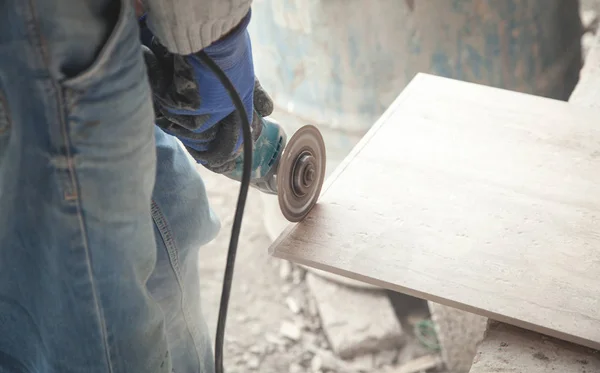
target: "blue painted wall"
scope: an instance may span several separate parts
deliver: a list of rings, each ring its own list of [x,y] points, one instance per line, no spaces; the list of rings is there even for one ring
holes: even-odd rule
[[[578,1],[565,0],[274,0],[254,0],[251,30],[257,75],[279,107],[320,126],[325,126],[358,134],[364,133],[389,105],[417,72],[424,72],[559,99],[567,99],[577,80],[582,63],[580,41],[582,30],[578,10]]]

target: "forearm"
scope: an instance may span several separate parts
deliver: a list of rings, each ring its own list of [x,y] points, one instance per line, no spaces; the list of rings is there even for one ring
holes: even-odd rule
[[[142,41],[145,46],[145,56],[157,111],[157,124],[166,132],[177,137],[186,147],[197,162],[216,172],[222,173],[231,170],[240,152],[242,141],[242,128],[240,114],[234,108],[229,94],[217,77],[200,59],[197,53],[201,49],[222,69],[234,86],[244,105],[247,117],[251,124],[253,135],[259,136],[262,121],[257,116],[270,116],[272,103],[266,94],[255,81],[250,37],[246,28],[251,19],[250,0],[179,0],[179,8],[170,14],[177,14],[184,11],[184,2],[190,4],[196,1],[201,8],[212,4],[217,7],[225,5],[228,12],[224,19],[232,20],[231,25],[222,28],[218,31],[213,27],[209,38],[188,38],[190,33],[170,47],[167,53],[160,35],[152,35],[155,31],[150,28],[151,9],[144,9],[146,16],[142,24]],[[241,8],[240,19],[228,4],[234,3],[247,4],[247,8]],[[154,1],[163,5],[177,0],[140,0],[148,3]],[[255,92],[259,92],[257,98],[259,105],[255,108]],[[199,42],[197,51],[190,43]],[[214,23],[215,17],[204,17],[210,21]],[[173,23],[175,31],[181,25]],[[157,14],[165,15],[154,10],[155,20]],[[178,42],[188,43],[182,47]],[[171,28],[161,30],[167,33]],[[168,27],[168,21],[163,24]],[[187,50],[181,48],[192,48]]]
[[[182,55],[194,53],[208,46],[232,30],[249,12],[252,0],[141,0],[147,16],[147,24],[151,31],[170,52]]]

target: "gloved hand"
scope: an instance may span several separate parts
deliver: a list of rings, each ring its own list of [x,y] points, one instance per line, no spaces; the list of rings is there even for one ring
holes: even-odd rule
[[[232,170],[236,159],[241,152],[242,138],[241,120],[230,98],[229,94],[212,71],[201,62],[195,54],[183,56],[170,53],[153,37],[148,35],[148,30],[143,30],[144,53],[153,94],[158,125],[166,132],[179,138],[196,161],[214,172],[225,173]],[[257,138],[261,128],[261,122],[257,116],[269,116],[273,109],[272,101],[264,91],[254,76],[252,53],[249,36],[246,29],[250,19],[250,12],[239,25],[227,35],[204,50],[223,70],[238,91],[246,109],[252,129],[253,139]]]

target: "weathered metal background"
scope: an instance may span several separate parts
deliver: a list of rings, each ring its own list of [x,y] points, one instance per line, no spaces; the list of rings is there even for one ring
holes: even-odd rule
[[[418,71],[560,99],[566,99],[576,83],[582,62],[580,40],[582,29],[578,11],[579,2],[574,0],[306,0],[254,0],[251,30],[257,75],[279,107],[314,124],[356,134],[365,132]]]

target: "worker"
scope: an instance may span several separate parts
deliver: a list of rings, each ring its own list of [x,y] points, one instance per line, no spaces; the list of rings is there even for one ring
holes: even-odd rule
[[[204,185],[196,169],[197,162],[219,173],[227,169],[241,145],[239,125],[231,100],[217,79],[197,61],[196,53],[203,49],[227,74],[242,97],[249,115],[270,113],[271,104],[254,77],[251,47],[246,27],[251,18],[250,0],[145,0],[144,21],[153,36],[143,49],[134,0],[5,0],[0,3],[0,373],[42,372],[47,373],[210,373],[214,370],[210,335],[201,314],[197,248],[214,239],[221,223],[210,207]],[[155,109],[165,120],[161,126],[154,125]],[[178,144],[178,137],[189,151]]]

